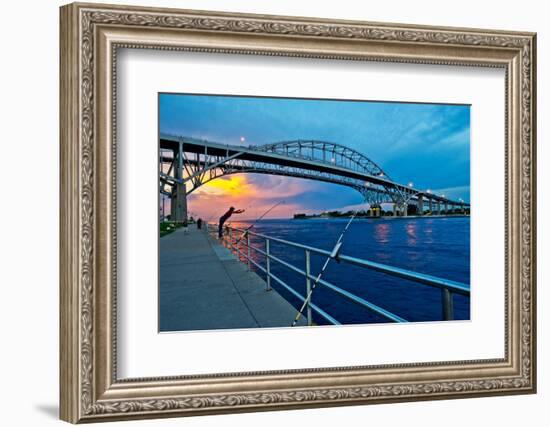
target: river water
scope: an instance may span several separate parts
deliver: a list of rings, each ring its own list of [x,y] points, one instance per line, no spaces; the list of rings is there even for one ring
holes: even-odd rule
[[[470,284],[470,217],[412,218],[355,219],[344,237],[342,254]],[[410,321],[438,321],[442,320],[441,290],[347,264],[341,264],[331,261],[322,278]],[[331,251],[347,221],[347,217],[335,219],[270,219],[257,222],[251,231]],[[343,324],[379,323],[387,321],[321,286],[317,286],[312,301]],[[272,241],[270,250],[274,255],[305,270],[305,252]],[[305,278],[272,261],[272,271],[301,294],[305,296]],[[455,320],[470,319],[470,298],[454,294],[454,308]],[[272,280],[272,286],[295,306],[299,306],[298,300]],[[325,259],[320,256],[312,255],[312,274],[317,275]],[[235,221],[230,224],[235,227],[248,227],[252,221]],[[265,268],[265,259],[260,253],[254,257]],[[252,244],[264,249],[263,241],[253,238]],[[321,317],[313,315],[317,324],[327,324]],[[264,278],[264,273],[256,270]]]

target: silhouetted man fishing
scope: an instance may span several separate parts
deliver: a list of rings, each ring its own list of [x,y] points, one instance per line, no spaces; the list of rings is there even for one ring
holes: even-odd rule
[[[223,233],[223,226],[226,221],[234,214],[239,214],[244,212],[246,210],[242,209],[235,209],[232,205],[227,212],[223,215],[221,216],[219,220],[218,236],[221,240]]]

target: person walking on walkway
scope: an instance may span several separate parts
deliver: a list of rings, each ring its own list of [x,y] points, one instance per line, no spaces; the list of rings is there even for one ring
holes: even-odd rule
[[[242,209],[236,209],[232,206],[231,206],[228,211],[221,216],[219,220],[218,235],[219,239],[221,239],[223,234],[223,227],[225,222],[234,214],[239,214],[244,212],[246,210]]]
[[[188,223],[187,219],[183,221],[183,233],[185,234],[189,234],[188,225]]]

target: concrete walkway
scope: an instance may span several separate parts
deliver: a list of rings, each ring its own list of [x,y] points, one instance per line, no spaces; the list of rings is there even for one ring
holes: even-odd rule
[[[289,327],[297,312],[276,290],[266,291],[265,281],[252,272],[229,251],[203,230],[197,230],[196,225],[190,225],[188,235],[180,229],[160,239],[160,332],[195,330],[253,328],[262,327]],[[305,325],[303,318],[300,325]]]

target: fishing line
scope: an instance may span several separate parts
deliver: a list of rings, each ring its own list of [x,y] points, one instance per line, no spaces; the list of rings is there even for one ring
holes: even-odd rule
[[[345,226],[330,254],[327,258],[320,272],[313,283],[307,295],[294,320],[291,325],[291,328],[295,326],[303,314],[303,310],[310,304],[313,292],[319,282],[327,267],[331,259],[335,259],[338,257],[341,247],[343,243],[343,238],[345,234],[352,222],[358,214],[359,210],[356,210]]]
[[[280,205],[285,203],[285,200],[283,200],[278,202],[272,206],[267,210],[259,217],[248,227],[245,229],[243,234],[235,243],[235,245],[239,243],[246,235],[248,231],[256,225],[256,223],[264,217],[276,207]]]
[[[206,221],[208,223],[215,217],[217,217],[222,216],[216,213],[217,211],[214,212],[214,213],[210,215]],[[252,203],[246,207],[245,210],[249,209],[250,208],[255,204],[253,203]],[[228,227],[231,223],[231,221],[230,221],[227,223]],[[221,210],[220,213],[222,212]]]
[[[256,203],[251,203],[243,209],[243,212],[251,209],[255,204]],[[230,220],[226,224],[229,228],[234,221]],[[240,222],[238,219],[237,222]]]

